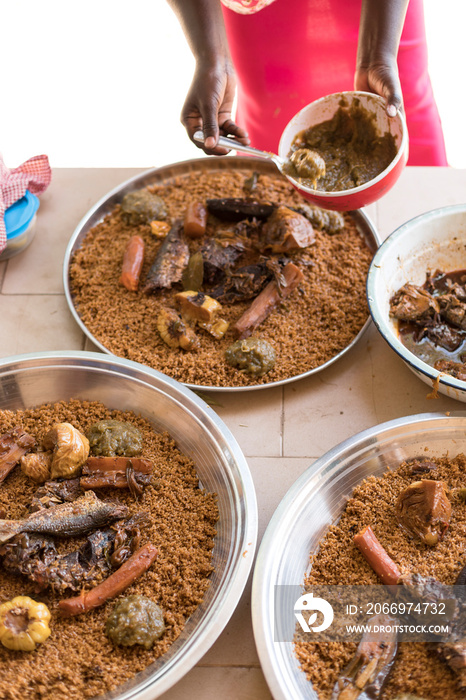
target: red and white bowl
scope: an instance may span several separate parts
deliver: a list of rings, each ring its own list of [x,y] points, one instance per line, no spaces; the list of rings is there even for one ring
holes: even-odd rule
[[[408,133],[405,119],[401,111],[394,117],[388,117],[384,99],[377,95],[359,91],[350,91],[328,95],[307,105],[292,118],[284,130],[279,145],[279,157],[287,159],[293,140],[298,133],[312,126],[332,118],[344,98],[349,106],[352,101],[357,99],[365,110],[375,114],[378,131],[382,135],[388,132],[393,135],[397,146],[397,154],[388,167],[377,176],[366,183],[351,189],[334,192],[316,190],[291,180],[292,184],[305,199],[322,208],[343,211],[355,210],[375,202],[393,187],[407,163],[408,155]]]

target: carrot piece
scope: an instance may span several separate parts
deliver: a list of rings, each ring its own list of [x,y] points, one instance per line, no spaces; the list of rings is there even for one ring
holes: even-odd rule
[[[148,543],[133,553],[129,559],[121,565],[119,569],[113,573],[109,577],[89,591],[78,596],[61,600],[59,604],[59,609],[62,616],[69,617],[87,612],[101,605],[110,599],[115,597],[121,593],[141,575],[148,570],[157,557],[158,552],[154,544]]]
[[[30,450],[36,443],[35,439],[18,426],[17,426],[6,433],[0,436],[0,483],[2,483],[18,462],[22,456]]]
[[[104,457],[90,456],[83,467],[83,474],[91,474],[94,472],[119,471],[124,473],[129,465],[136,471],[144,474],[150,474],[153,468],[153,464],[150,460],[142,458],[121,456],[115,457]]]
[[[199,202],[192,202],[187,205],[184,216],[184,233],[191,238],[200,238],[206,233],[207,217],[207,210],[203,203]]]
[[[366,526],[363,530],[356,534],[353,541],[371,567],[385,585],[390,585],[398,584],[401,577],[401,572],[399,568],[379,542],[370,526]]]
[[[123,258],[122,271],[119,282],[130,291],[137,291],[139,283],[139,279],[144,259],[144,250],[145,246],[144,241],[141,236],[135,235],[129,240],[125,249]]]
[[[282,273],[286,283],[283,287],[279,287],[275,280],[271,281],[267,285],[233,326],[235,333],[239,339],[243,339],[249,336],[252,332],[272,311],[279,302],[290,295],[302,280],[304,276],[302,272],[297,266],[290,262],[283,269]]]

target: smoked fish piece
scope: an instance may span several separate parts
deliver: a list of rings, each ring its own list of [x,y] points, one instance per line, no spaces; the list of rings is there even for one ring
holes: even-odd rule
[[[181,280],[183,272],[189,261],[189,248],[184,236],[182,220],[176,220],[160,247],[149,271],[145,282],[144,293],[149,294],[158,289],[163,288],[169,288],[175,283]]]

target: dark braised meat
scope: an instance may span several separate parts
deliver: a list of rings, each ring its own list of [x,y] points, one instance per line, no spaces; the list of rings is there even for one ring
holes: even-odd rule
[[[462,381],[466,381],[466,364],[452,361],[450,360],[439,360],[434,363],[434,368],[441,372],[448,374]]]
[[[444,273],[439,270],[437,270],[433,273],[428,272],[426,276],[425,288],[430,292],[434,294],[441,294],[451,293],[455,295],[459,300],[466,301],[466,274],[462,271]]]
[[[381,614],[370,618],[366,624],[374,629],[364,632],[355,654],[337,680],[333,689],[331,700],[366,700],[379,698],[396,658],[398,647],[398,634],[396,630],[397,619]],[[379,632],[380,628],[384,629],[384,632]],[[390,633],[385,632],[390,627]]]
[[[235,198],[221,198],[217,199],[207,199],[207,207],[209,212],[221,220],[232,221],[240,221],[244,219],[252,219],[265,220],[271,215],[275,207],[272,204],[260,202],[251,199]]]
[[[465,335],[464,331],[451,327],[445,323],[439,322],[435,323],[433,320],[429,320],[426,324],[416,335],[417,343],[424,337],[428,338],[437,346],[441,347],[450,352],[452,352],[459,348],[465,339]]]
[[[270,249],[274,253],[281,253],[304,248],[315,242],[315,234],[312,226],[308,220],[302,215],[285,206],[279,206],[271,215],[263,227],[263,239],[265,243],[265,247]]]
[[[154,544],[147,543],[135,551],[130,558],[121,565],[117,571],[112,572],[109,576],[87,592],[82,592],[77,596],[60,600],[58,604],[59,614],[63,617],[69,617],[82,614],[101,606],[109,600],[118,596],[130,586],[151,567],[158,555],[158,550]]]
[[[438,271],[432,274],[428,273],[424,285],[419,287],[409,284],[404,285],[390,300],[390,314],[400,320],[399,331],[401,341],[419,358],[441,372],[454,376],[462,381],[466,381],[464,365],[466,341],[466,270],[458,270],[445,273]]]
[[[184,237],[182,220],[176,220],[159,249],[148,273],[144,289],[145,294],[149,294],[158,289],[163,288],[169,288],[176,282],[181,280],[183,272],[189,261],[189,247]]]
[[[265,286],[273,277],[273,273],[266,261],[264,261],[238,268],[235,272],[225,274],[223,281],[210,292],[210,296],[216,299],[223,304],[252,299],[258,295]]]
[[[207,285],[214,285],[219,283],[227,271],[231,269],[244,252],[244,246],[240,246],[233,244],[222,245],[217,239],[210,239],[201,247],[204,268],[203,269],[203,282]]]
[[[449,525],[451,514],[451,505],[442,482],[424,479],[411,484],[399,494],[396,504],[396,514],[399,523],[408,533],[420,539],[425,544],[432,546],[437,544],[444,536]]]
[[[439,655],[447,664],[457,676],[458,680],[458,687],[461,689],[466,689],[466,640],[462,639],[457,641],[441,643],[436,646],[437,651]]]
[[[29,509],[29,512],[33,513],[45,508],[49,508],[58,504],[73,501],[83,494],[80,484],[80,479],[79,477],[72,479],[66,479],[59,481],[48,481],[38,488],[33,495]]]
[[[396,318],[405,321],[416,321],[429,319],[439,312],[439,308],[437,300],[426,290],[420,287],[407,283],[399,290],[395,294],[390,301],[390,314]]]
[[[438,299],[441,315],[450,323],[466,331],[466,302],[459,299],[452,293],[439,296]],[[464,291],[460,286],[461,291]]]
[[[58,556],[55,544],[50,537],[25,532],[17,535],[4,544],[0,546],[0,555],[3,569],[16,574],[21,574],[27,577],[32,581],[36,581],[36,575],[50,567]]]
[[[10,572],[23,575],[36,584],[39,590],[50,586],[57,591],[69,590],[80,591],[84,583],[95,582],[107,576],[111,570],[121,565],[140,545],[140,527],[144,524],[146,516],[139,514],[113,527],[103,530],[98,530],[91,534],[79,549],[64,555],[58,554],[56,547],[51,538],[34,534],[21,533],[0,547],[3,567]]]
[[[446,275],[446,288],[459,300],[466,303],[466,284],[460,284],[451,280]]]

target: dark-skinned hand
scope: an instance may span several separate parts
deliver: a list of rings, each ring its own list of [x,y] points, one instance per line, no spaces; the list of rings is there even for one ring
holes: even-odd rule
[[[387,59],[374,62],[366,66],[362,65],[357,67],[355,75],[354,86],[356,90],[369,92],[380,95],[386,100],[386,108],[387,114],[393,118],[402,106],[402,94],[396,61]]]
[[[232,118],[232,112],[236,86],[236,80],[234,72],[230,67],[217,67],[205,69],[197,67],[182,110],[181,121],[185,127],[191,140],[207,154],[224,155],[228,153],[227,149],[216,146],[219,135],[232,136],[245,144],[250,144],[249,139],[246,131],[235,123]],[[204,132],[204,145],[193,139],[193,134],[199,130]]]

